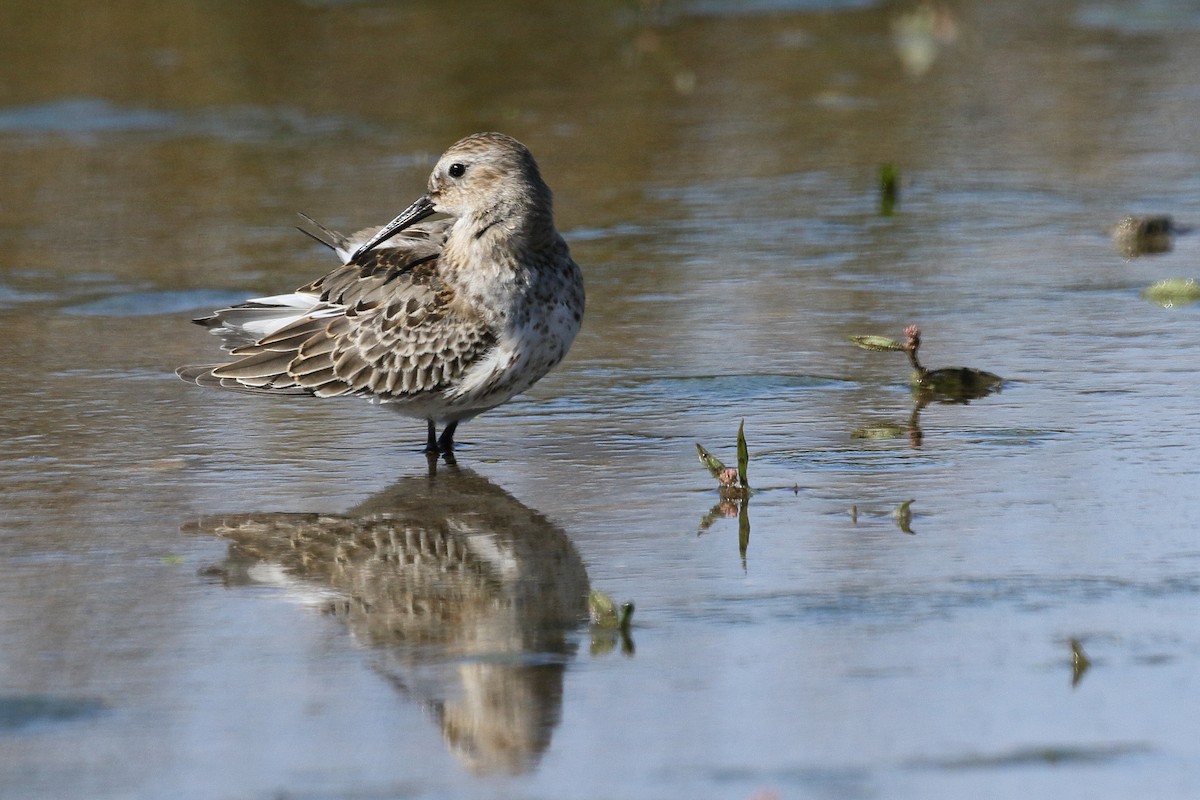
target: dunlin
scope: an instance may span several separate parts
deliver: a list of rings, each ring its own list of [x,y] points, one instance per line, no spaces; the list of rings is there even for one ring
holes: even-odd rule
[[[551,194],[529,150],[516,140],[498,133],[479,133],[460,140],[442,155],[430,176],[427,192],[385,227],[345,237],[304,218],[317,229],[308,233],[336,251],[343,264],[292,294],[256,298],[195,321],[220,336],[235,359],[229,363],[181,367],[176,374],[199,385],[266,394],[365,397],[427,422],[427,453],[451,453],[456,424],[499,405],[530,387],[563,359],[580,327],[585,303],[582,277],[553,221]],[[416,224],[437,212],[448,217]]]

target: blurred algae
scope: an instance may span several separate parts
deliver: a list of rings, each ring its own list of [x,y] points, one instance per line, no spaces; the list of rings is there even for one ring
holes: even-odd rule
[[[1171,217],[1166,215],[1151,215],[1149,216],[1126,216],[1110,229],[1110,234],[1117,250],[1125,259],[1131,259],[1146,255],[1155,255],[1172,251],[1174,234],[1187,232],[1187,230],[1176,225]]]
[[[1200,300],[1200,285],[1193,279],[1174,278],[1158,281],[1143,291],[1142,296],[1148,300],[1165,308],[1170,308],[1194,303]]]

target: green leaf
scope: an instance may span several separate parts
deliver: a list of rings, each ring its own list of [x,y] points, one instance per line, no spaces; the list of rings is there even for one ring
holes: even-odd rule
[[[891,163],[885,163],[880,166],[879,173],[880,205],[880,215],[885,216],[892,216],[899,199],[899,184],[900,178],[898,169]]]
[[[634,602],[624,602],[621,606],[617,627],[623,633],[627,635],[630,629],[632,618],[635,609]]]
[[[749,489],[747,475],[749,458],[748,449],[744,434],[744,418],[739,427],[737,444],[738,470],[739,480],[743,488]]]
[[[880,352],[893,351],[904,351],[904,346],[900,343],[887,337],[872,335],[863,335],[859,336],[851,336],[850,339],[855,345],[863,349]]]
[[[902,503],[892,512],[892,516],[900,530],[904,533],[911,534],[915,533],[911,528],[912,513],[911,504],[915,501],[911,499]]]
[[[590,621],[593,626],[608,629],[617,628],[619,623],[619,617],[616,605],[612,598],[605,593],[598,590],[591,590],[588,599]]]
[[[707,468],[714,478],[721,482],[721,476],[727,469],[723,463],[700,444],[696,443],[696,447],[699,459],[703,465]]]
[[[1200,283],[1193,279],[1174,278],[1157,282],[1143,291],[1142,296],[1148,300],[1166,308],[1193,303],[1200,300]]]

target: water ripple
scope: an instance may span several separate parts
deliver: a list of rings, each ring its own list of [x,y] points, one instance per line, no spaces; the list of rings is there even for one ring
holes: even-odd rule
[[[98,98],[73,98],[37,104],[0,109],[0,135],[92,137],[113,134],[155,134],[178,137],[198,136],[236,142],[275,140],[282,137],[343,135],[362,131],[365,127],[360,121],[331,116],[313,116],[294,109],[247,106],[215,109],[198,112],[181,112],[122,106]]]

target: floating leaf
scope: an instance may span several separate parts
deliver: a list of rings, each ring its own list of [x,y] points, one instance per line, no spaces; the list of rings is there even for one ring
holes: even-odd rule
[[[1200,300],[1200,283],[1193,279],[1186,279],[1176,278],[1163,280],[1155,283],[1143,291],[1142,296],[1148,300],[1166,308],[1189,304]]]
[[[748,450],[744,434],[744,418],[739,427],[737,443],[738,473],[737,473],[740,483],[743,488],[748,490],[749,486],[747,476],[749,457]]]
[[[903,351],[904,347],[901,343],[887,337],[872,335],[863,335],[859,336],[851,336],[850,339],[857,346],[867,350],[879,352],[896,351]]]

